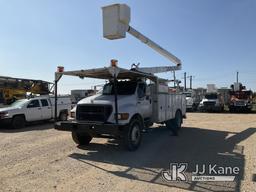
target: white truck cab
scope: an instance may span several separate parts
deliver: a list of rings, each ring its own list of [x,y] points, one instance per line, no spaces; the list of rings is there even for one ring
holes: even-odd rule
[[[215,92],[206,93],[206,95],[204,97],[201,101],[199,105],[199,110],[201,111],[216,112],[220,112],[224,111],[224,102],[223,98],[219,93]]]
[[[195,99],[194,93],[191,89],[191,91],[184,92],[184,93],[186,96],[186,107],[187,111],[196,111],[197,109],[197,105]]]
[[[149,92],[147,95],[146,90],[148,85],[146,83],[139,80],[125,80],[123,81],[118,81],[117,84],[118,106],[118,116],[119,124],[124,125],[128,123],[132,117],[136,114],[140,114],[143,119],[150,119],[152,115],[152,97]],[[85,98],[79,101],[76,108],[76,121],[89,121],[102,122],[115,123],[116,119],[115,118],[114,113],[111,113],[115,107],[114,96],[114,87],[113,82],[108,82],[110,83],[105,84],[102,92],[90,97]],[[102,109],[101,112],[109,113],[109,115],[100,115],[96,111],[95,113],[91,113],[92,108],[99,110]]]

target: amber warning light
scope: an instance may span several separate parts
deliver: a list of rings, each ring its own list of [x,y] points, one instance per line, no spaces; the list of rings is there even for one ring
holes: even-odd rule
[[[57,68],[57,72],[64,72],[64,67],[62,66],[58,66]]]
[[[117,67],[118,61],[119,60],[112,59],[111,62],[111,67]]]

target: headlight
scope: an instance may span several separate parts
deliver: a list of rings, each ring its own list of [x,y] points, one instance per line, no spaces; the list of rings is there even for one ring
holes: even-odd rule
[[[127,120],[129,118],[129,114],[127,113],[118,113],[118,120]]]
[[[70,113],[70,117],[73,118],[75,118],[76,114],[74,111],[71,111]]]
[[[0,112],[0,118],[2,119],[3,118],[7,118],[9,115],[7,111],[3,112]]]

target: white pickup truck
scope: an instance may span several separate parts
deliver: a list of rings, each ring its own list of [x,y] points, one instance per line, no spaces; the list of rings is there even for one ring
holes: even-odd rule
[[[27,121],[28,122],[43,120],[49,120],[54,118],[54,97],[44,96],[39,96],[41,97],[37,97],[28,99],[24,99],[18,100],[9,106],[8,107],[0,108],[0,123],[3,124],[10,124],[12,128],[21,128],[25,126]],[[70,97],[62,96],[64,97],[58,97],[58,103],[57,101],[58,108],[57,112],[59,120],[67,120],[68,113],[70,112],[71,108],[71,101]]]

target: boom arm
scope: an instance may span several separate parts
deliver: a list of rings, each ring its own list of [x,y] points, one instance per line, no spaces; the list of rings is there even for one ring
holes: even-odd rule
[[[144,43],[156,51],[160,54],[162,55],[177,65],[181,65],[181,61],[175,56],[157,44],[139,32],[130,26],[129,27],[127,32]],[[177,69],[174,69],[171,71],[175,70],[179,70]]]

